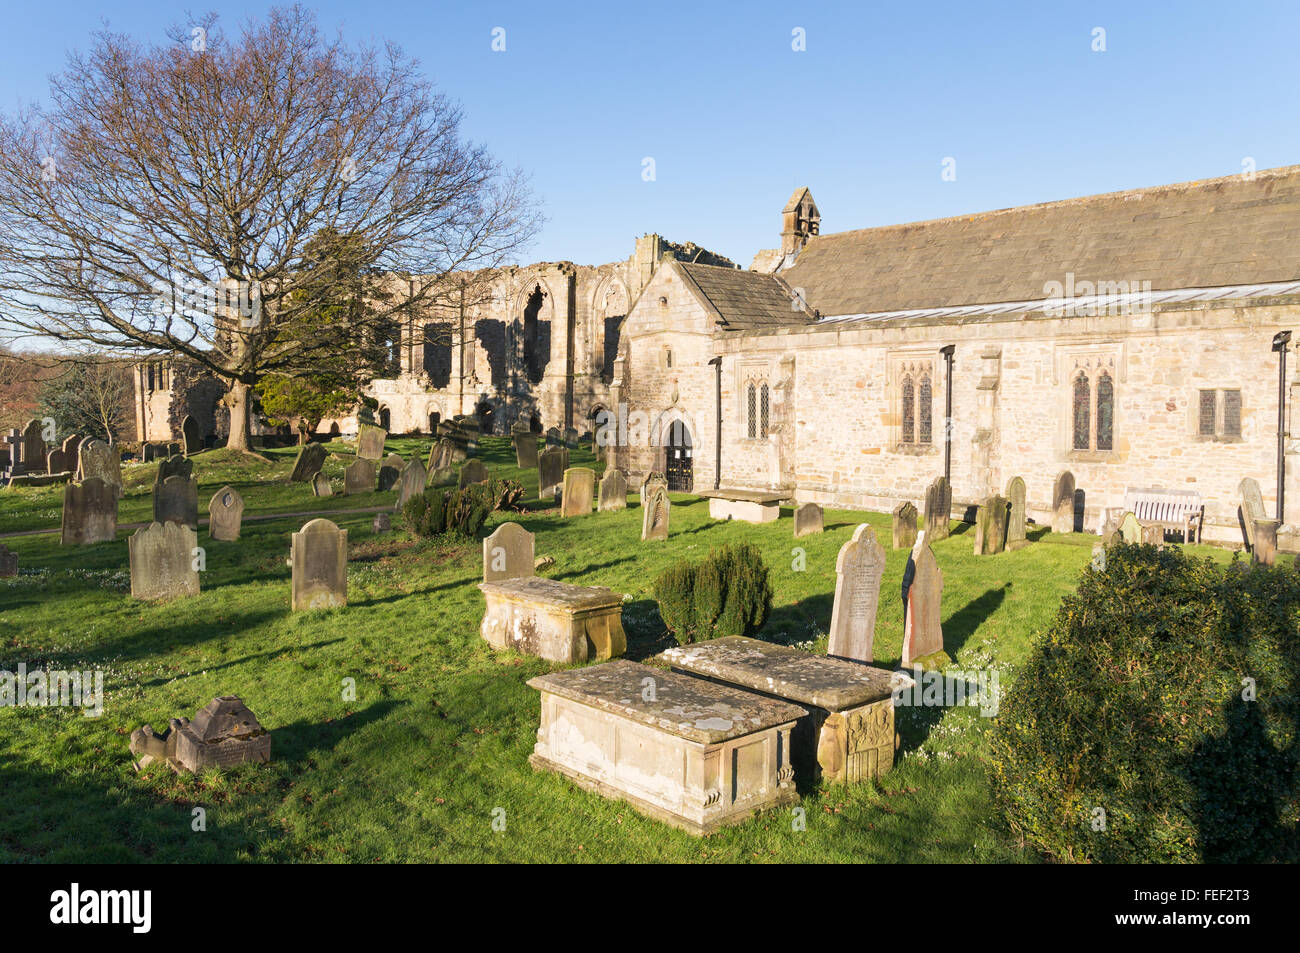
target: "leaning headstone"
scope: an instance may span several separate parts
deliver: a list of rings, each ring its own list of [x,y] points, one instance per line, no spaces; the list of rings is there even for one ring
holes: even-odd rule
[[[170,522],[165,523],[153,522],[147,527],[139,529],[128,539],[132,597],[141,600],[162,600],[199,595],[200,587],[195,552],[197,548],[197,531],[180,523]]]
[[[539,499],[553,499],[561,487],[565,470],[569,467],[569,452],[567,448],[556,446],[549,446],[539,454]]]
[[[379,469],[378,482],[378,490],[382,492],[389,491],[396,485],[402,469],[405,465],[404,459],[394,453],[390,453],[384,460]]]
[[[211,539],[223,541],[237,541],[240,536],[244,506],[244,501],[239,493],[228,485],[218,490],[211,499],[209,506],[209,535]]]
[[[627,480],[622,471],[616,468],[606,470],[600,482],[598,507],[599,511],[621,510],[627,507]]]
[[[197,531],[198,517],[197,479],[191,477],[187,478],[180,475],[171,475],[153,486],[153,520],[159,523],[177,522]]]
[[[653,487],[660,486],[667,490],[667,478],[662,473],[655,471],[651,471],[642,481],[640,487],[640,497],[642,506],[646,505],[649,493]]]
[[[808,535],[822,533],[824,529],[824,515],[823,508],[818,504],[810,502],[797,506],[794,512],[794,538],[798,538]]]
[[[314,496],[319,497],[329,497],[333,495],[330,478],[322,472],[317,472],[312,480],[312,487]]]
[[[344,494],[351,494],[373,492],[376,484],[376,465],[373,459],[358,457],[349,465],[344,468]]]
[[[671,507],[666,486],[653,485],[643,508],[643,521],[642,540],[667,540]]]
[[[915,661],[925,659],[943,650],[943,638],[941,624],[941,602],[943,583],[942,573],[928,544],[927,535],[923,530],[918,536],[905,569],[902,587],[905,614],[902,667],[910,667]]]
[[[916,507],[910,502],[903,502],[894,508],[892,512],[892,529],[893,549],[910,549],[914,545],[917,533],[917,521],[918,515]]]
[[[1255,548],[1255,527],[1259,521],[1267,519],[1260,488],[1258,482],[1252,478],[1248,477],[1240,481],[1239,488],[1239,493],[1241,497],[1241,516],[1246,545],[1252,552]]]
[[[78,470],[83,481],[89,479],[99,479],[113,487],[115,493],[120,497],[122,493],[121,464],[118,452],[106,443],[96,439],[84,441],[79,448],[79,463]]]
[[[879,590],[885,564],[885,554],[870,526],[864,523],[857,527],[852,538],[841,547],[836,564],[837,578],[827,654],[841,659],[870,664],[873,660],[874,631],[879,599]]]
[[[1019,549],[1027,544],[1026,524],[1027,520],[1026,511],[1027,502],[1026,485],[1022,477],[1016,476],[1007,483],[1006,496],[1010,503],[1010,510],[1006,536],[1006,548],[1010,550]]]
[[[1059,533],[1068,533],[1074,531],[1075,521],[1075,479],[1072,473],[1064,470],[1054,481],[1053,498],[1052,532]]]
[[[564,470],[561,503],[561,515],[567,517],[592,513],[595,490],[595,471],[585,467],[572,467]]]
[[[8,578],[16,576],[18,571],[18,557],[17,553],[10,550],[2,544],[0,544],[0,578]]]
[[[331,521],[322,518],[310,521],[291,537],[292,590],[291,595],[291,609],[298,610],[341,607],[347,604],[347,531],[340,529]],[[422,468],[417,460],[410,465]]]
[[[1009,500],[999,495],[995,495],[988,498],[980,504],[977,511],[974,550],[974,555],[988,555],[1005,551],[1010,507]]]
[[[426,478],[426,488],[433,487],[459,486],[459,474],[455,468],[448,466],[429,471]]]
[[[289,478],[291,482],[309,482],[313,480],[323,465],[328,452],[322,443],[307,443],[300,448]]]
[[[380,427],[370,424],[362,424],[359,429],[358,436],[358,447],[356,456],[360,459],[376,461],[382,458],[387,435],[387,431]]]
[[[471,484],[484,482],[489,479],[489,475],[484,464],[481,460],[475,458],[466,461],[461,468],[458,479],[458,485],[461,489]]]
[[[538,447],[536,438],[531,432],[526,431],[522,432],[515,432],[512,436],[513,447],[516,455],[517,466],[522,469],[533,469],[538,467]]]
[[[426,479],[426,473],[422,463],[417,459],[413,459],[403,468],[400,474],[396,485],[398,496],[394,512],[400,513],[407,502],[424,491]]]
[[[534,535],[515,522],[504,522],[483,541],[483,582],[488,583],[518,578],[530,577],[535,574]]]
[[[927,489],[925,503],[925,532],[931,541],[948,538],[951,515],[951,488],[947,479],[942,475],[934,479]]]
[[[116,540],[118,509],[118,497],[114,488],[100,479],[93,478],[79,483],[68,483],[65,489],[61,528],[61,543],[77,545]]]
[[[182,421],[183,453],[188,457],[202,450],[202,440],[199,425],[193,417],[187,414]]]

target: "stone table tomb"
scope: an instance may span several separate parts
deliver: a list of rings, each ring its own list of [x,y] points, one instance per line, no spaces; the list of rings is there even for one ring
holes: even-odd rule
[[[564,665],[618,657],[626,650],[626,639],[621,620],[622,595],[604,587],[583,587],[542,577],[529,576],[481,583],[479,587],[486,597],[487,607],[481,626],[481,636],[496,650],[509,648]]]

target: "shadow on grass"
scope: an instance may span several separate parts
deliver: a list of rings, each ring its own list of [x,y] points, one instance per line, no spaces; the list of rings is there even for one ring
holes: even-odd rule
[[[829,631],[834,599],[834,593],[830,592],[807,597],[795,603],[774,608],[758,636],[766,641],[787,645],[811,640],[820,633]]]
[[[660,615],[657,602],[652,599],[643,599],[623,604],[623,623],[628,645],[623,657],[633,661],[642,661],[678,644],[675,638],[666,628]]]
[[[204,665],[201,670],[205,674],[221,671],[261,659],[270,659],[288,652],[318,649],[343,642],[344,638],[336,638],[303,645],[285,645],[278,648],[213,665]],[[192,674],[191,672],[184,672],[172,677],[161,677],[145,682],[139,683],[139,687],[144,688],[160,686]]]
[[[311,760],[311,756],[318,752],[331,751],[345,738],[384,718],[395,709],[411,704],[409,700],[387,699],[375,703],[363,710],[344,717],[325,722],[298,721],[272,730],[274,759],[297,767]]]
[[[950,657],[956,658],[958,653],[983,622],[997,611],[1005,599],[1008,591],[1012,586],[1013,582],[1008,582],[997,588],[988,590],[980,596],[972,600],[946,620],[943,625],[944,647]]]
[[[121,661],[130,661],[173,652],[178,649],[199,644],[214,638],[230,638],[246,630],[284,616],[284,609],[267,609],[235,615],[225,614],[222,618],[202,623],[187,623],[183,625],[159,625],[141,630],[128,637],[110,640],[54,654],[47,659],[50,667],[59,667],[59,662],[74,661],[82,664],[102,660],[115,664]]]

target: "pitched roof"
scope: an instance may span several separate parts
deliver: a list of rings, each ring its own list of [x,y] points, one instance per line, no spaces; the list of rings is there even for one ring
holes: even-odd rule
[[[1300,165],[1257,172],[1252,179],[1237,176],[1098,195],[938,220],[814,236],[781,276],[790,287],[803,289],[810,306],[827,316],[1043,299],[1047,282],[1086,281],[1150,281],[1153,291],[1277,282],[1300,278]]]
[[[791,292],[784,282],[777,276],[732,268],[679,262],[677,266],[705,300],[718,312],[725,329],[742,330],[805,324],[811,321],[811,316],[797,308]]]

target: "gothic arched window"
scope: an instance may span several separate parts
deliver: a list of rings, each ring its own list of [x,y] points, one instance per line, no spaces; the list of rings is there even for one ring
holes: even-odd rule
[[[769,431],[769,408],[770,404],[769,387],[765,382],[761,387],[760,414],[760,437],[767,438]]]
[[[917,443],[929,445],[932,440],[932,390],[930,378],[927,374],[921,378],[918,413],[919,425]]]
[[[914,443],[915,415],[915,392],[913,378],[909,375],[904,377],[902,384],[902,427],[901,442],[908,444]]]
[[[1073,449],[1078,450],[1091,450],[1091,423],[1090,404],[1091,400],[1090,383],[1086,374],[1080,372],[1073,382]]]
[[[1113,384],[1109,374],[1102,372],[1097,382],[1096,393],[1096,450],[1113,450],[1113,425],[1114,391]]]

